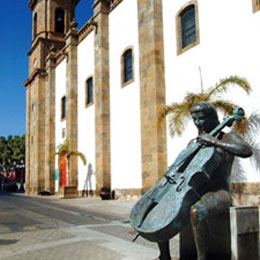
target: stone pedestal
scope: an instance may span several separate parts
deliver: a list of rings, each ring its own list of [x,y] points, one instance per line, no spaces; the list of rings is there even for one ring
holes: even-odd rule
[[[242,207],[231,207],[230,211],[231,225],[231,238],[232,256],[232,260],[245,260],[243,259],[258,260],[259,258],[259,211],[257,206],[244,206]]]
[[[218,215],[208,221],[210,233],[210,237],[208,255],[208,260],[231,260],[231,247],[230,228],[229,213],[225,214]],[[193,237],[193,233],[192,228],[189,222],[184,229],[180,234],[180,260],[197,260],[197,257],[195,243]]]
[[[78,193],[77,186],[65,186],[63,189],[63,198],[74,198],[78,197]]]

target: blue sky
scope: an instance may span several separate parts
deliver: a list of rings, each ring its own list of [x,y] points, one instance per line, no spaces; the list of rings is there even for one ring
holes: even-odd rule
[[[0,10],[1,14],[0,19],[1,28],[0,49],[1,50],[0,61],[0,136],[17,135],[21,135],[25,134],[25,122],[26,100],[26,89],[23,84],[28,77],[28,58],[27,54],[30,50],[32,35],[32,29],[31,20],[32,14],[28,4],[29,0],[0,0]],[[80,0],[80,1],[76,9],[76,21],[79,23],[78,28],[81,28],[89,19],[92,15],[92,5],[94,0]]]

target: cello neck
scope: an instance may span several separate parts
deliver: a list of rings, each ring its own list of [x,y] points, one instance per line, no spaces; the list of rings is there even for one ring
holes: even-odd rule
[[[227,126],[231,127],[234,121],[240,121],[244,118],[245,114],[243,108],[238,108],[233,111],[233,115],[229,116],[226,117],[221,124],[220,124],[209,133],[212,136],[216,136],[223,128]]]

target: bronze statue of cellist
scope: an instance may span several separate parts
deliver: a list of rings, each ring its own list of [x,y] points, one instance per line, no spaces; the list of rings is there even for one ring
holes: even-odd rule
[[[235,156],[244,158],[252,156],[252,148],[238,135],[232,131],[229,133],[220,132],[217,136],[212,136],[208,134],[219,124],[217,113],[215,108],[211,103],[205,102],[200,102],[192,107],[190,111],[193,121],[198,130],[198,137],[190,141],[189,145],[198,140],[208,146],[212,146],[216,147],[215,152],[221,154],[222,162],[215,167],[210,183],[201,197],[191,206],[189,215],[193,231],[193,234],[197,252],[197,260],[207,260],[207,253],[209,237],[209,233],[207,221],[211,217],[228,210],[228,209],[231,204],[231,200],[229,186],[229,182],[232,164]],[[169,260],[171,259],[168,240],[164,241],[158,242],[160,253],[159,260]]]

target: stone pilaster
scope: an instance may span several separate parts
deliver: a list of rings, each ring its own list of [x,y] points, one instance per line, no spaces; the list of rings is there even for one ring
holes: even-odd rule
[[[103,186],[111,186],[110,147],[110,107],[109,84],[109,27],[108,22],[109,6],[109,2],[105,0],[95,0],[93,5],[95,21],[97,24],[95,35],[95,107],[96,136],[96,171],[97,191]]]
[[[26,141],[25,139],[26,145],[26,158],[25,167],[26,167],[25,171],[26,173],[25,177],[26,189],[25,191],[28,195],[30,192],[30,185],[31,187],[30,178],[31,174],[30,161],[30,142],[31,136],[30,132],[31,118],[31,109],[30,109],[32,105],[31,102],[31,88],[29,84],[26,89]]]
[[[160,179],[163,174],[167,169],[167,157],[166,134],[166,126],[164,121],[160,128],[157,124],[157,120],[161,105],[165,105],[165,83],[164,60],[163,26],[162,7],[162,0],[138,0],[139,44],[140,56],[139,60],[140,64],[140,83],[141,105],[141,123],[142,155],[142,171],[143,189],[144,191],[153,186],[156,180]]]
[[[45,159],[46,163],[45,172],[45,190],[51,193],[55,193],[55,159],[53,155],[55,151],[55,64],[56,66],[55,54],[54,52],[50,52],[46,59],[46,71],[47,75],[46,88],[46,95],[45,104],[46,108],[45,119]]]
[[[66,74],[66,138],[68,138],[70,142],[70,148],[73,150],[77,150],[77,138],[78,120],[77,103],[78,105],[77,98],[77,53],[78,35],[76,29],[76,24],[72,22],[71,28],[66,37],[66,45],[65,54],[67,55]],[[73,186],[77,186],[78,182],[78,156],[70,156],[68,164],[68,184],[66,185]]]
[[[36,137],[37,135],[37,152],[38,170],[37,168],[38,174],[38,184],[36,189],[38,193],[42,191],[44,191],[45,185],[45,168],[46,164],[45,155],[45,97],[46,77],[46,73],[45,71],[41,73],[40,72],[37,87],[38,101],[37,112],[37,119],[38,123]]]

